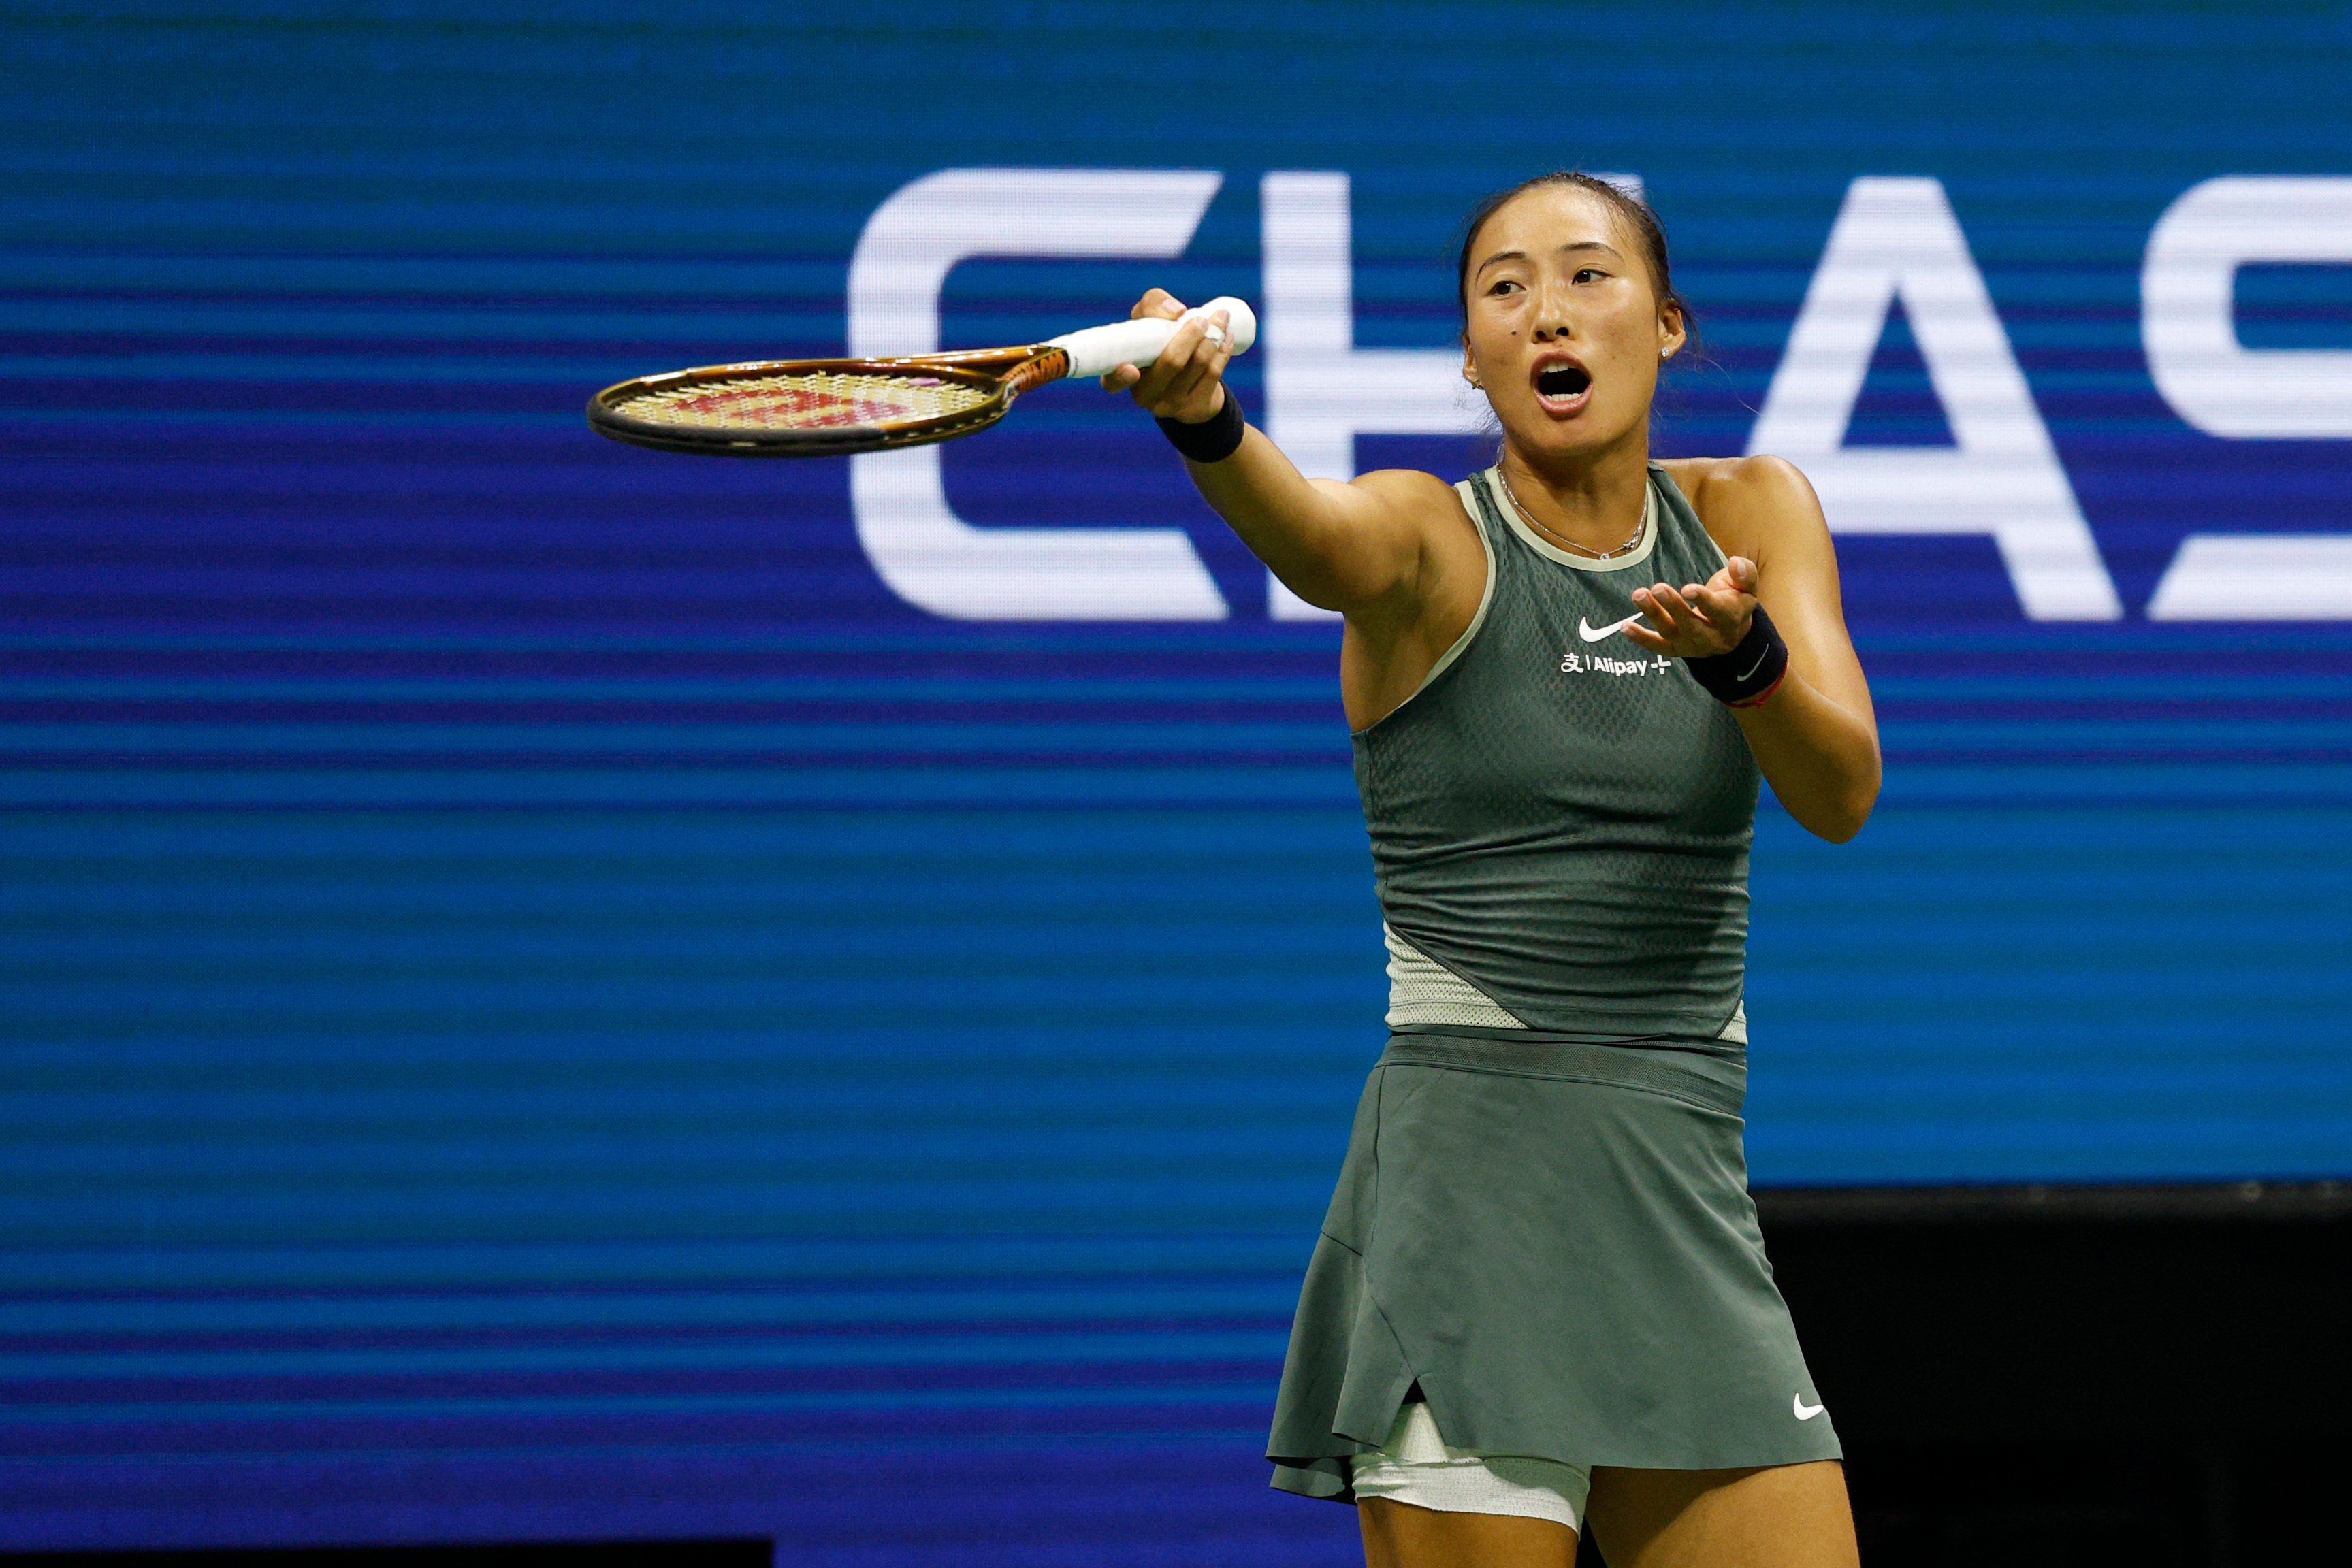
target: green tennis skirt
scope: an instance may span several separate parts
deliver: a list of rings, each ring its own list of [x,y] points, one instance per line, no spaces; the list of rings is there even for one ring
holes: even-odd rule
[[[1279,1489],[1350,1502],[1348,1458],[1380,1447],[1416,1382],[1448,1447],[1586,1466],[1716,1469],[1841,1458],[1772,1275],[1747,1188],[1742,1132],[1747,1064],[1740,1048],[1602,1045],[1442,1029],[1394,1035],[1365,1086],[1339,1180],[1297,1309],[1268,1451]]]

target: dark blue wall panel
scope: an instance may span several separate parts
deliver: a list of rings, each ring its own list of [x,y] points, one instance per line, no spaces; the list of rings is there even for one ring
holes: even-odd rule
[[[2188,1181],[2351,1176],[2352,599],[2275,621],[2149,618],[2189,536],[2352,536],[2352,441],[2226,438],[2192,427],[2150,378],[2139,274],[2152,228],[2183,192],[2221,175],[2352,176],[2352,24],[2326,10],[2178,7],[931,6],[897,31],[735,5],[14,4],[0,11],[0,1546],[760,1533],[799,1563],[1344,1563],[1349,1517],[1264,1492],[1256,1451],[1294,1290],[1380,1030],[1381,955],[1327,627],[1270,620],[1263,580],[1130,406],[1059,387],[944,457],[946,494],[972,523],[1181,527],[1233,612],[1197,624],[948,621],[895,596],[860,548],[845,465],[699,463],[596,442],[578,411],[596,385],[678,363],[843,349],[849,256],[886,197],[943,167],[1213,168],[1223,183],[1180,260],[973,260],[949,276],[940,308],[950,343],[1024,340],[1117,313],[1147,284],[1260,298],[1260,176],[1290,169],[1349,174],[1359,346],[1445,347],[1452,224],[1484,190],[1563,162],[1643,176],[1710,346],[1666,394],[1667,451],[1743,451],[1853,181],[1927,175],[1946,192],[2124,609],[2113,621],[2031,621],[1989,537],[1842,537],[1849,607],[1885,727],[1886,800],[1860,841],[1826,847],[1767,806],[1757,849],[1750,1151],[1761,1183]],[[2259,266],[2240,276],[2237,336],[2254,351],[2352,350],[2345,266]],[[1844,444],[1916,449],[1955,440],[1906,316],[1882,334]],[[1358,465],[1478,465],[1478,442],[1441,434],[1360,440]]]

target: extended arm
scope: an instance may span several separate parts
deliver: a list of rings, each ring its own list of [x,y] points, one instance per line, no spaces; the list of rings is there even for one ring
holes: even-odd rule
[[[1444,488],[1429,476],[1396,472],[1369,475],[1350,483],[1307,478],[1261,431],[1251,426],[1233,455],[1214,463],[1186,462],[1195,486],[1247,546],[1294,593],[1318,607],[1372,619],[1413,599],[1424,559],[1428,490]],[[1227,324],[1214,318],[1185,324],[1148,371],[1124,366],[1103,380],[1108,391],[1131,390],[1136,401],[1158,417],[1198,425],[1217,416],[1228,394],[1221,380],[1231,349],[1207,329]],[[1134,308],[1136,317],[1179,318],[1184,308],[1163,290],[1154,288]]]
[[[1789,673],[1780,687],[1761,705],[1735,710],[1749,746],[1778,800],[1801,825],[1824,839],[1843,843],[1859,832],[1874,804],[1882,779],[1877,732],[1868,687],[1843,622],[1836,561],[1825,519],[1811,486],[1796,468],[1779,458],[1755,457],[1710,465],[1686,487],[1708,528],[1732,559],[1706,585],[1655,586],[1633,595],[1650,622],[1627,629],[1626,636],[1654,650],[1687,659],[1727,653],[1747,635],[1754,607],[1760,601],[1789,647]]]

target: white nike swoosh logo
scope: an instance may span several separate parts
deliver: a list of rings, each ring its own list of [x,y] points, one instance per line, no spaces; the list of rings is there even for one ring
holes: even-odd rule
[[[1792,1396],[1792,1407],[1796,1418],[1801,1421],[1809,1420],[1823,1413],[1826,1406],[1821,1405],[1807,1406],[1800,1395]]]
[[[1596,643],[1621,632],[1626,628],[1641,622],[1643,618],[1639,612],[1620,622],[1597,630],[1590,626],[1587,619],[1580,615],[1579,631],[1581,639],[1588,643]]]

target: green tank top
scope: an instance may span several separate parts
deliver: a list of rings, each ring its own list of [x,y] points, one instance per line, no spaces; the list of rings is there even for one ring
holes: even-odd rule
[[[1491,469],[1456,486],[1485,543],[1490,577],[1477,617],[1419,691],[1402,706],[1353,737],[1356,772],[1375,862],[1379,897],[1391,931],[1533,1030],[1586,1040],[1716,1040],[1740,1009],[1744,983],[1748,860],[1760,775],[1735,718],[1674,659],[1653,654],[1620,634],[1638,587],[1707,580],[1726,560],[1674,482],[1653,463],[1644,541],[1627,557],[1603,561],[1576,557],[1545,541],[1517,517]]]

